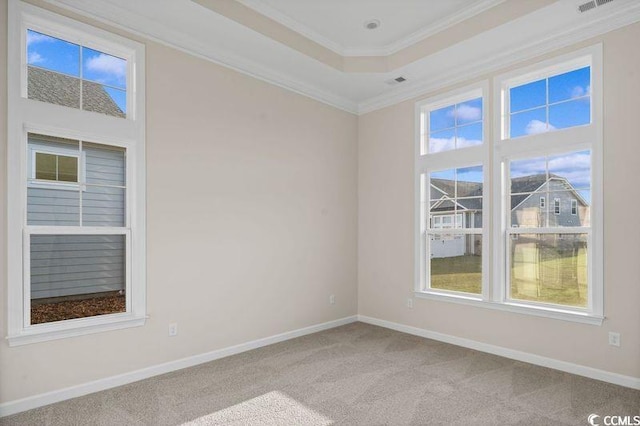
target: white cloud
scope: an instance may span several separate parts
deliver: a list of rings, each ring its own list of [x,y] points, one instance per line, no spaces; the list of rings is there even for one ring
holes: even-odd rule
[[[438,152],[447,151],[455,148],[455,138],[454,137],[450,138],[429,138],[429,152],[433,153]]]
[[[591,94],[591,87],[590,85],[586,87],[587,88],[581,86],[577,86],[572,89],[571,98],[579,98],[585,96],[590,96]]]
[[[126,74],[126,61],[119,58],[101,53],[101,54],[89,58],[86,62],[86,66],[88,70],[113,76],[119,79],[123,79]]]
[[[28,58],[28,64],[33,65],[31,64],[36,64],[40,63],[45,62],[45,58],[37,52],[33,51],[29,53]]]
[[[476,121],[481,119],[481,108],[471,106],[466,104],[462,104],[457,106],[456,112],[458,120],[471,121]]]
[[[453,137],[449,138],[429,138],[429,152],[433,153],[451,150],[456,148],[456,139]],[[478,145],[482,143],[482,140],[467,139],[460,136],[457,140],[457,148],[461,148]]]
[[[55,39],[47,35],[31,31],[28,31],[27,36],[27,46],[29,46],[36,43],[43,42],[50,42],[55,41]]]
[[[589,169],[591,165],[591,157],[588,152],[580,152],[572,154],[554,157],[549,159],[549,167],[552,172],[559,170],[569,169],[573,170],[578,169]]]
[[[457,139],[457,147],[460,148],[478,145],[479,145],[483,142],[480,140],[472,139],[468,139],[461,137]]]
[[[527,125],[525,131],[527,135],[543,133],[556,129],[553,125],[549,124],[547,128],[547,123],[543,122],[539,120],[531,120]]]
[[[541,157],[518,161],[511,162],[510,173],[511,177],[514,178],[545,173],[548,167],[549,173],[566,178],[573,186],[579,187],[583,188],[590,185],[591,158],[589,152],[579,152],[548,158],[548,165],[545,158]]]

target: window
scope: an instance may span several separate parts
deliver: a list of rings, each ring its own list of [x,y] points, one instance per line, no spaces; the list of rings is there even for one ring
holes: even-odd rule
[[[501,130],[494,154],[494,190],[505,195],[499,211],[494,212],[497,222],[495,241],[503,242],[499,246],[500,258],[495,263],[502,278],[494,290],[506,304],[537,309],[547,309],[597,320],[602,317],[601,194],[601,48],[594,47],[496,78],[497,98],[502,102],[495,123]],[[542,197],[553,200],[551,215],[542,208]],[[530,207],[528,199],[538,193],[539,205]]]
[[[435,153],[479,145],[483,143],[483,104],[482,97],[474,97],[469,98],[463,97],[458,101],[450,100],[440,103],[423,107],[422,114],[422,152]]]
[[[417,103],[416,110],[419,130],[416,135],[416,296],[473,304],[490,308],[594,324],[602,323],[602,115],[601,46],[595,46],[495,77],[493,101],[495,108],[490,126],[485,108],[475,113],[473,123],[483,130],[471,145],[459,140],[460,128],[469,124],[456,118],[461,114],[470,115],[469,106],[484,105],[487,94],[481,87],[469,88]],[[487,126],[493,128],[494,140],[486,139]],[[488,217],[493,222],[492,235],[488,235]]]
[[[78,182],[78,157],[52,154],[43,152],[35,152],[35,156],[34,160],[35,164],[35,179],[42,180],[65,182]]]
[[[10,2],[9,73],[8,221],[9,265],[9,344],[14,345],[145,324],[144,172],[144,49],[142,45],[20,2]]]
[[[478,298],[483,291],[484,276],[487,270],[487,258],[482,255],[486,251],[487,239],[484,234],[486,228],[483,207],[485,194],[484,187],[488,154],[486,147],[484,97],[486,86],[465,89],[442,98],[433,99],[418,105],[417,112],[421,125],[419,137],[421,152],[416,161],[416,177],[419,187],[417,202],[420,207],[419,222],[420,233],[417,239],[418,264],[420,280],[417,284],[419,291],[426,291],[463,297]]]
[[[508,132],[511,138],[546,132],[560,129],[589,124],[591,120],[590,108],[591,104],[590,66],[586,66],[564,72],[555,73],[533,81],[520,84],[518,79],[505,93],[508,100],[509,114],[505,116]]]
[[[125,117],[127,109],[126,100],[127,60],[41,32],[28,29],[26,38],[27,52],[27,90],[28,98],[59,105],[101,113],[117,117]]]

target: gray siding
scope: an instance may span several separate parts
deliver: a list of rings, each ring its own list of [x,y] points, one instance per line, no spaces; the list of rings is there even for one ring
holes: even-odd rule
[[[562,181],[554,180],[550,180],[541,187],[539,191],[533,193],[520,204],[513,209],[511,215],[512,226],[533,227],[542,227],[546,226],[546,221],[548,216],[548,226],[553,227],[557,226],[568,227],[572,227],[588,225],[588,207],[581,203],[576,194],[565,186]],[[578,210],[576,215],[571,215],[571,200],[578,200]],[[554,198],[560,198],[560,214],[554,214]],[[545,209],[540,209],[540,197],[545,197]]]
[[[52,182],[39,182],[29,185],[27,193],[27,221],[29,225],[44,226],[79,226],[82,212],[82,225],[89,226],[125,227],[125,217],[125,157],[123,151],[113,150],[90,144],[84,144],[80,170],[84,170],[85,189],[80,193],[79,186],[65,186]],[[100,292],[121,290],[125,288],[124,270],[125,248],[125,237],[121,235],[31,235],[31,299],[87,294]],[[77,145],[62,143],[52,140],[41,140],[36,137],[30,139],[31,147],[52,149],[77,149]]]
[[[87,145],[83,150],[84,154],[85,176],[87,185],[82,194],[82,212],[83,226],[125,226],[125,189],[116,187],[125,185],[125,160],[123,151],[114,151]],[[30,185],[27,192],[27,220],[29,225],[54,226],[79,226],[80,198],[78,188],[64,187],[55,183],[39,183],[35,185]],[[38,145],[53,148],[64,146],[57,143],[34,140]],[[92,185],[111,185],[106,187]]]
[[[27,193],[27,221],[29,225],[52,226],[79,226],[79,192],[75,190],[49,189],[29,187]]]
[[[125,236],[121,235],[31,235],[31,299],[87,294],[99,292],[124,290],[125,286]]]

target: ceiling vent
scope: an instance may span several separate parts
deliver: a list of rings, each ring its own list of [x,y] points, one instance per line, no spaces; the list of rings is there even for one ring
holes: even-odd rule
[[[406,77],[400,76],[393,79],[385,81],[389,85],[394,85],[405,82],[408,79],[404,78]]]
[[[581,14],[582,13],[595,9],[613,1],[614,0],[591,0],[578,6],[578,10]]]

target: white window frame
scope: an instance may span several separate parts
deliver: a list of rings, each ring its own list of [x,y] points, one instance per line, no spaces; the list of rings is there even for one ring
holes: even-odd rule
[[[561,199],[559,198],[554,198],[554,215],[560,215],[561,213]]]
[[[494,249],[495,255],[493,269],[495,278],[492,287],[493,301],[507,306],[510,310],[572,321],[601,325],[604,318],[603,307],[603,243],[602,219],[603,215],[602,152],[603,137],[602,132],[602,45],[598,44],[494,77],[494,128],[497,129],[493,152],[493,193],[498,196],[494,199],[493,224],[493,240],[499,242]],[[509,260],[507,254],[508,235],[512,233],[559,233],[555,231],[543,229],[512,228],[507,232],[511,212],[506,209],[510,206],[508,184],[508,160],[548,156],[590,149],[592,158],[591,195],[591,227],[563,228],[563,233],[588,233],[588,257],[590,261],[588,273],[589,288],[588,307],[581,308],[537,302],[515,300],[508,298],[508,270]],[[509,119],[509,88],[580,68],[585,66],[591,66],[591,123],[532,135],[521,136],[513,139],[508,139]]]
[[[571,202],[571,215],[576,216],[578,212],[578,203],[577,199],[572,199]]]
[[[545,196],[541,196],[540,198],[539,205],[540,209],[545,209],[546,207],[546,198]]]
[[[483,206],[488,202],[487,187],[489,180],[489,162],[490,158],[489,143],[489,111],[487,99],[489,95],[489,81],[483,82],[461,88],[457,90],[416,103],[415,112],[415,202],[416,208],[415,225],[415,273],[414,292],[418,297],[425,296],[441,297],[477,301],[482,300],[489,280],[489,221],[488,215],[483,215],[482,229],[461,228],[427,229],[429,214],[428,209],[424,209],[423,200],[429,200],[430,184],[427,179],[429,173],[445,170],[478,166],[483,166],[483,180],[485,188],[482,198]],[[427,259],[427,232],[438,234],[471,235],[478,234],[482,235],[482,269],[483,295],[429,288],[429,263]],[[429,112],[451,105],[471,100],[481,97],[483,104],[483,143],[479,145],[453,149],[434,153],[427,153]]]
[[[493,93],[488,92],[488,82],[484,82],[416,103],[415,116],[415,221],[414,296],[421,298],[458,303],[515,313],[601,326],[604,319],[603,304],[603,245],[602,116],[602,44],[597,44],[529,66],[511,71],[493,78]],[[591,198],[591,226],[589,230],[589,277],[590,287],[589,306],[585,309],[509,300],[507,296],[507,268],[506,249],[509,239],[518,240],[520,228],[515,232],[507,234],[505,227],[509,220],[508,177],[504,170],[508,160],[565,153],[591,149],[592,161]],[[423,240],[426,232],[425,209],[422,204],[424,183],[422,175],[427,172],[468,166],[478,163],[478,158],[482,158],[485,176],[483,196],[483,293],[477,297],[470,295],[425,288],[426,250]],[[591,124],[510,139],[506,138],[509,126],[506,108],[508,104],[508,85],[515,86],[579,68],[579,65],[591,65]],[[484,145],[427,155],[423,154],[424,139],[422,130],[428,117],[420,113],[425,106],[433,105],[434,109],[453,103],[470,91],[483,87],[484,123]],[[575,233],[585,228],[570,230]],[[490,112],[486,105],[493,105]]]
[[[8,292],[8,343],[13,346],[143,325],[146,319],[145,160],[145,94],[144,75],[145,53],[143,45],[136,42],[16,0],[9,0],[8,26],[8,133],[7,166],[8,188],[7,194]],[[126,161],[127,203],[126,228],[92,227],[26,226],[26,204],[30,155],[27,138],[29,133],[40,134],[120,147],[127,150]],[[32,325],[29,324],[29,256],[23,256],[29,251],[30,234],[55,234],[60,232],[86,235],[125,234],[127,249],[126,269],[127,312]],[[123,118],[27,99],[27,81],[26,32],[28,28],[123,58],[127,60],[127,116]],[[61,185],[57,182],[38,183],[46,185]]]

